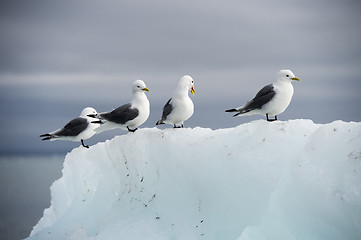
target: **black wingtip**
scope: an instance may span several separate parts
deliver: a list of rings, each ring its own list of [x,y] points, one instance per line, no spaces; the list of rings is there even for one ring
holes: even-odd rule
[[[227,109],[229,110],[225,110],[225,112],[237,112],[239,110],[235,109]]]
[[[51,139],[50,135],[49,137],[46,137],[42,139],[42,141],[46,140],[50,140]]]
[[[95,123],[102,124],[104,123],[100,120],[96,120],[98,121],[93,121],[90,123]]]
[[[47,133],[48,134],[43,134],[38,137],[50,137],[51,135]]]

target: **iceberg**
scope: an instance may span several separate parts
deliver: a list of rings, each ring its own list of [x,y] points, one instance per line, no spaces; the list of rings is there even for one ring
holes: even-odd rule
[[[107,240],[118,239],[187,239],[255,240],[284,239],[361,239],[361,123],[337,121],[327,124],[316,124],[309,120],[295,120],[272,122],[258,120],[232,128],[215,130],[204,128],[164,129],[146,128],[99,143],[87,149],[80,147],[72,150],[65,158],[62,177],[53,183],[51,190],[51,204],[27,239]]]

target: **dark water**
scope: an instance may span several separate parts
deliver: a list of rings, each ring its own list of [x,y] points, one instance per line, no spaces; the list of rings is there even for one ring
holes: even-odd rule
[[[47,156],[33,157],[0,157],[0,240],[21,239],[28,237],[33,227],[39,220],[42,217],[44,209],[50,207],[50,187],[52,183],[62,175],[61,171],[63,166],[64,156]]]

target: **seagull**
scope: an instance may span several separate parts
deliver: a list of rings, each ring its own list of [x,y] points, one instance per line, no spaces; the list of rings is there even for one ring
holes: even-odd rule
[[[96,129],[97,133],[116,128],[126,129],[130,132],[134,132],[138,129],[137,127],[144,123],[148,119],[150,112],[150,105],[148,100],[144,92],[150,92],[143,80],[135,80],[132,86],[133,98],[131,102],[123,105],[111,111],[97,114],[90,114],[87,116],[99,119],[102,123],[101,126]]]
[[[173,94],[172,98],[170,98],[164,106],[162,116],[160,120],[155,124],[158,125],[167,123],[168,124],[173,124],[174,128],[184,128],[183,122],[190,118],[193,114],[194,110],[194,106],[192,101],[187,94],[189,90],[193,96],[195,94],[194,85],[194,81],[191,76],[185,75],[179,81],[178,85]]]
[[[240,107],[227,110],[225,112],[238,112],[233,116],[244,115],[256,115],[254,114],[266,115],[267,121],[277,121],[277,115],[285,111],[291,101],[294,91],[293,87],[291,83],[293,80],[300,81],[290,70],[280,70],[277,75],[276,81],[262,88],[256,95],[253,99],[249,101],[244,105]],[[274,119],[270,119],[269,116],[274,116]]]
[[[89,149],[89,146],[84,144],[84,140],[88,139],[93,136],[97,132],[93,131],[100,125],[100,122],[95,121],[91,118],[86,115],[91,114],[96,114],[96,110],[92,107],[88,107],[83,109],[79,117],[76,118],[67,123],[63,128],[54,131],[46,134],[40,135],[40,137],[43,137],[42,141],[47,140],[53,141],[56,140],[60,140],[81,141],[82,146]]]

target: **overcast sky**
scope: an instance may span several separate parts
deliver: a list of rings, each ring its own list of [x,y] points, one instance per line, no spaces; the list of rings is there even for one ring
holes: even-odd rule
[[[261,87],[272,82],[280,69],[291,69],[302,81],[293,83],[295,91],[291,105],[278,119],[283,120],[306,118],[318,123],[328,123],[336,120],[351,121],[361,121],[361,17],[361,3],[357,1],[308,0],[296,1],[277,0],[175,1],[91,1],[87,0],[67,1],[16,1],[0,1],[0,82],[1,140],[0,153],[28,153],[68,151],[80,144],[60,142],[45,143],[40,141],[39,135],[59,128],[78,115],[84,107],[93,106],[100,112],[108,111],[131,100],[131,83],[138,78],[144,80],[151,91],[148,95],[151,105],[151,115],[143,127],[153,127],[161,114],[162,107],[171,95],[178,81],[183,75],[188,74],[194,78],[196,95],[192,98],[195,104],[195,115],[185,123],[186,127],[209,127],[213,129],[229,127],[265,117],[261,116],[233,118],[223,111],[228,108],[237,107],[253,97]],[[118,129],[87,140],[92,144],[126,132]]]

